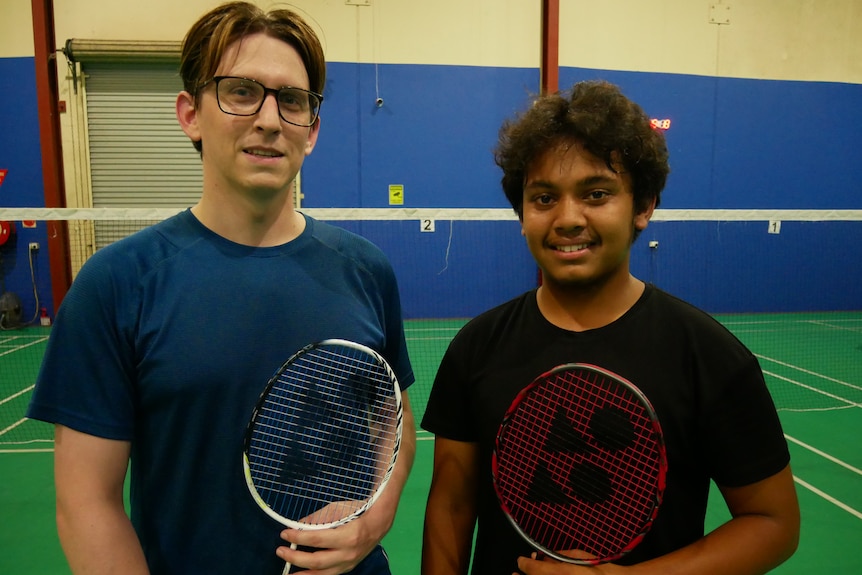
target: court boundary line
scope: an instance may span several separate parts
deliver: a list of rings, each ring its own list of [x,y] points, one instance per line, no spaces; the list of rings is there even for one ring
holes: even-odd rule
[[[784,433],[784,438],[816,454],[859,475],[862,476],[862,469],[859,469],[827,453]]]
[[[793,478],[795,482],[832,504],[862,520],[862,513],[819,489],[805,481],[794,475]]]
[[[794,481],[823,499],[862,520],[862,513],[795,475],[793,475]],[[784,435],[785,439],[798,445],[831,462],[841,466],[858,475],[862,476],[862,470],[855,467],[825,452],[791,436],[785,433]]]

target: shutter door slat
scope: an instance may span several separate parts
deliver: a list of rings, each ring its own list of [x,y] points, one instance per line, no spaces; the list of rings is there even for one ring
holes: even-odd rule
[[[176,121],[174,105],[177,93],[183,88],[175,64],[144,62],[93,62],[85,64],[90,161],[94,207],[187,207],[197,202],[202,188],[200,157]]]

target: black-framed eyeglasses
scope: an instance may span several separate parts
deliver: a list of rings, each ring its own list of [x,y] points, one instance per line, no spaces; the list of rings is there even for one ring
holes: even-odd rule
[[[278,105],[279,115],[284,121],[297,126],[305,127],[312,126],[317,119],[323,99],[323,95],[307,90],[288,86],[277,89],[267,87],[255,80],[241,77],[227,76],[216,76],[199,87],[202,88],[211,82],[215,83],[217,100],[220,110],[226,114],[240,116],[253,116],[261,110],[267,94],[273,94]]]

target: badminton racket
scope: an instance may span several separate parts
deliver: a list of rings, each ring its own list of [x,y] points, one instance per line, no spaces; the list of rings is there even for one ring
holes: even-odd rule
[[[667,469],[667,458],[660,424],[646,396],[626,379],[601,368],[583,364],[567,364],[555,368],[540,376],[519,393],[509,408],[499,429],[492,461],[494,486],[503,512],[520,535],[541,553],[561,561],[582,565],[593,565],[617,560],[638,545],[649,530],[658,512],[664,491]],[[564,551],[578,551],[579,559],[564,555]]]
[[[365,346],[344,340],[331,339],[306,346],[282,365],[268,382],[256,405],[246,431],[243,453],[243,465],[247,486],[254,500],[266,514],[289,528],[307,530],[335,528],[360,516],[377,500],[390,479],[399,452],[402,428],[402,405],[399,385],[392,369],[380,354]],[[292,565],[286,563],[283,573],[288,575]]]

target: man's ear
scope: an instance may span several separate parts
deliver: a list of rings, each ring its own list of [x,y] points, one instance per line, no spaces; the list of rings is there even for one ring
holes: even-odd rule
[[[197,110],[194,96],[185,91],[181,91],[178,95],[176,101],[176,113],[177,119],[183,131],[191,140],[196,142],[201,140],[201,136],[197,121]]]
[[[309,156],[313,150],[316,144],[317,138],[318,138],[321,124],[321,119],[319,115],[314,124],[310,127],[305,147],[305,156]]]
[[[656,198],[653,197],[646,209],[636,214],[635,213],[634,223],[635,229],[642,232],[647,226],[654,212],[656,205]]]

